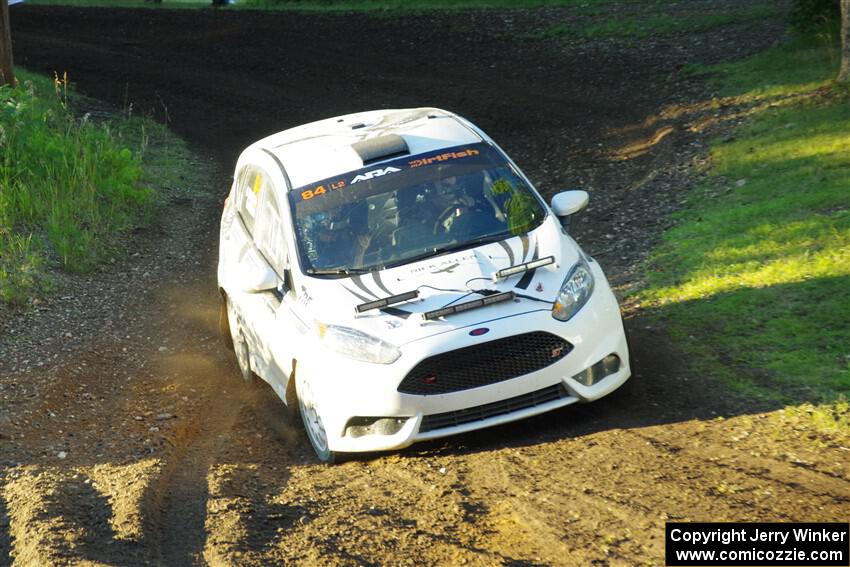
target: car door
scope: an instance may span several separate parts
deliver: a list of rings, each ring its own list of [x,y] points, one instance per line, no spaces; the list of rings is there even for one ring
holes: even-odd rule
[[[257,249],[279,277],[281,284],[278,288],[267,292],[256,294],[256,300],[261,304],[256,311],[259,315],[255,323],[255,332],[261,337],[262,347],[257,350],[258,369],[262,369],[264,379],[271,384],[280,396],[284,398],[285,389],[292,367],[297,324],[294,319],[293,308],[296,304],[295,292],[291,289],[290,268],[290,246],[285,228],[286,210],[283,205],[285,197],[269,179],[260,200],[259,213],[254,234],[254,241]]]
[[[259,166],[250,163],[239,171],[234,196],[236,201],[232,228],[226,232],[227,238],[222,254],[227,255],[226,263],[236,275],[266,270],[272,265],[258,246],[264,205],[276,188],[269,174]],[[276,306],[273,299],[279,292],[275,289],[257,292],[248,290],[239,285],[235,285],[226,290],[237,314],[240,328],[248,344],[252,370],[266,381],[270,381],[268,327],[275,316]],[[240,278],[236,277],[232,279],[238,282]]]

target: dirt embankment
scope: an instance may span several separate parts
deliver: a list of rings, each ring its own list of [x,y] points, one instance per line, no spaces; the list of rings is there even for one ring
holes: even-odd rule
[[[245,144],[273,131],[317,118],[374,107],[441,106],[467,115],[501,142],[545,193],[580,184],[593,196],[578,237],[622,289],[633,282],[635,267],[694,180],[705,142],[705,87],[681,72],[682,64],[730,59],[761,49],[780,38],[782,22],[770,20],[638,42],[541,40],[530,37],[558,20],[580,22],[592,16],[569,10],[475,12],[430,16],[311,15],[214,12],[88,10],[15,6],[12,20],[16,60],[33,70],[67,72],[82,91],[117,105],[160,115],[216,164],[200,166],[210,196],[174,200],[160,226],[135,237],[136,254],[88,279],[74,279],[29,313],[3,322],[0,348],[0,564],[357,564],[660,564],[665,520],[846,520],[850,501],[850,441],[814,432],[806,421],[723,396],[723,387],[709,376],[693,376],[662,333],[630,318],[637,369],[634,379],[611,398],[492,430],[328,467],[317,465],[299,426],[288,422],[270,389],[244,390],[216,336],[215,248],[218,211],[237,152]],[[676,10],[696,10],[700,2],[678,2]]]

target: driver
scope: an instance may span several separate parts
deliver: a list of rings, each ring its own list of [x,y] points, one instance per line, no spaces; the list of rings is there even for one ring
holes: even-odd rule
[[[444,233],[456,236],[471,235],[479,236],[491,232],[498,232],[504,229],[504,215],[492,199],[487,196],[485,189],[486,173],[482,172],[478,174],[466,175],[462,177],[452,176],[442,179],[436,189],[432,203],[438,214],[434,227],[436,233]]]
[[[318,268],[348,268],[362,266],[363,256],[371,241],[366,220],[368,212],[365,206],[353,205],[344,205],[334,209],[328,210],[325,217],[320,222],[315,240],[317,256],[315,263]]]

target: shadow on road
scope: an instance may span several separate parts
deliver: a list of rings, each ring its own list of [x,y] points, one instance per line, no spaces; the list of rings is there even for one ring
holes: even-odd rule
[[[3,496],[2,488],[6,486],[7,479],[5,474],[0,473],[0,567],[5,567],[11,564],[12,541],[11,532],[11,519],[6,504],[6,500]]]

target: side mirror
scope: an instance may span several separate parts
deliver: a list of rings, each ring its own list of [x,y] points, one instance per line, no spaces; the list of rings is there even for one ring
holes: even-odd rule
[[[562,218],[576,213],[585,208],[589,201],[589,196],[587,192],[583,190],[569,190],[556,194],[551,201],[551,207],[557,217]]]
[[[589,201],[589,196],[587,192],[583,190],[569,190],[556,194],[551,201],[551,207],[556,216],[560,218],[563,229],[565,233],[569,232],[571,216],[585,208]]]
[[[239,278],[242,289],[248,292],[262,292],[277,289],[281,281],[277,274],[269,265],[264,262],[259,262],[252,265],[242,267],[242,272]]]

